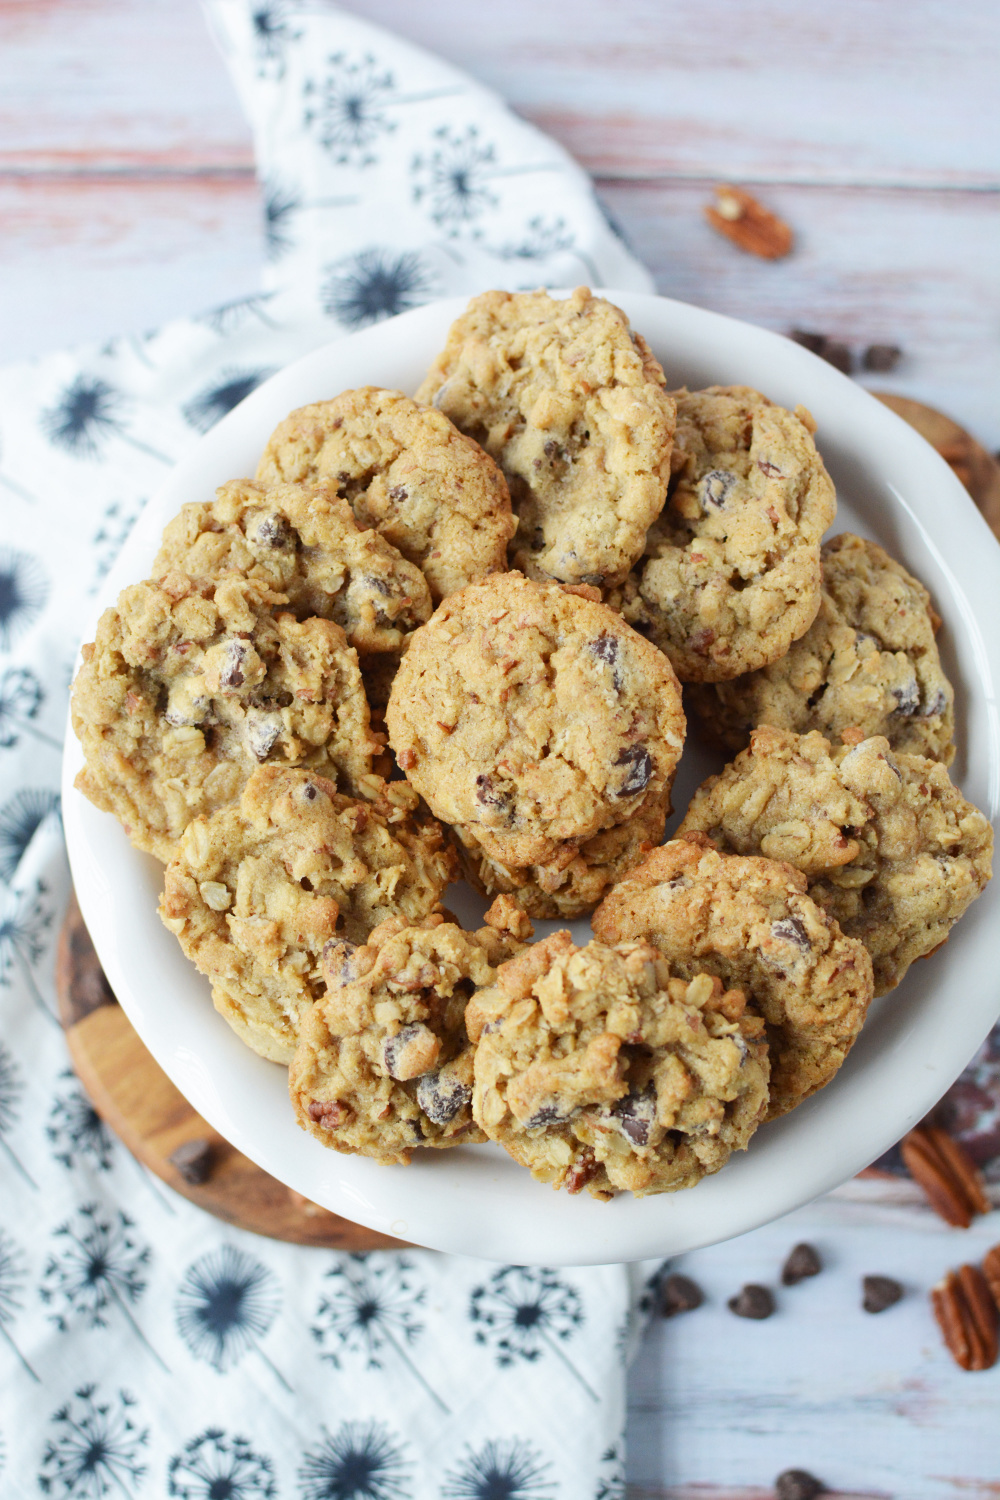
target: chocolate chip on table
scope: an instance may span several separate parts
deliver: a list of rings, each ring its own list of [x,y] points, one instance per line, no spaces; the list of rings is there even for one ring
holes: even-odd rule
[[[737,1295],[729,1299],[728,1306],[733,1313],[741,1317],[756,1320],[762,1320],[771,1316],[776,1310],[774,1298],[769,1288],[758,1284],[746,1284]]]
[[[789,1469],[781,1473],[775,1481],[774,1487],[776,1500],[813,1500],[825,1490],[823,1483],[807,1471],[799,1469]]]
[[[865,370],[877,373],[886,373],[895,369],[902,357],[902,351],[898,346],[886,344],[873,344],[866,348],[862,357],[862,365]]]
[[[853,372],[854,362],[852,352],[848,346],[821,333],[799,329],[793,329],[791,335],[793,340],[833,365],[842,372],[849,375]]]
[[[671,1274],[661,1283],[658,1300],[658,1307],[662,1317],[669,1318],[694,1309],[700,1306],[704,1299],[702,1290],[692,1279],[679,1274]]]
[[[865,1276],[862,1283],[863,1291],[862,1306],[866,1312],[876,1314],[885,1310],[900,1300],[903,1295],[903,1287],[895,1279],[884,1276]]]
[[[795,1246],[787,1257],[781,1273],[782,1283],[787,1286],[794,1285],[807,1278],[817,1275],[822,1269],[822,1263],[819,1254],[813,1246],[803,1242]]]
[[[183,1180],[190,1185],[200,1185],[207,1181],[212,1172],[212,1144],[205,1138],[196,1138],[183,1143],[171,1153],[168,1159],[177,1170]]]

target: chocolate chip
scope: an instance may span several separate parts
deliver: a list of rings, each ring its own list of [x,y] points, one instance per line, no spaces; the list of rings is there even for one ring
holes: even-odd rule
[[[884,1311],[902,1298],[903,1290],[901,1284],[892,1278],[877,1275],[873,1276],[865,1276],[862,1283],[863,1291],[862,1306],[866,1312],[875,1314]]]
[[[211,1174],[213,1163],[213,1150],[210,1141],[201,1137],[183,1143],[171,1153],[168,1159],[177,1170],[183,1180],[190,1185],[200,1185],[207,1181]]]
[[[589,649],[599,660],[611,667],[613,686],[616,692],[620,691],[622,684],[622,677],[618,662],[620,651],[620,640],[614,635],[603,635],[589,643]]]
[[[262,520],[257,527],[256,536],[258,543],[276,549],[286,546],[292,537],[289,528],[283,517],[276,515],[271,515]]]
[[[824,1484],[806,1471],[798,1469],[791,1469],[785,1471],[776,1478],[774,1487],[776,1500],[813,1500],[826,1490]]]
[[[242,641],[230,640],[226,648],[226,661],[220,673],[220,687],[224,689],[234,689],[243,685],[245,678],[242,668],[247,654],[247,646]]]
[[[510,793],[505,789],[496,787],[490,776],[480,772],[475,781],[476,791],[476,799],[481,805],[509,809]]]
[[[793,340],[833,365],[847,375],[852,373],[854,362],[852,353],[848,346],[820,333],[798,329],[793,329],[791,336]]]
[[[390,586],[385,580],[377,577],[369,576],[364,579],[364,583],[373,590],[385,596],[389,596],[392,592]]]
[[[724,508],[728,495],[737,481],[737,476],[729,470],[712,470],[702,477],[698,487],[703,508],[711,507],[720,510]]]
[[[892,696],[896,699],[897,705],[893,712],[894,716],[911,716],[917,713],[920,705],[920,697],[918,685],[915,676],[901,686],[895,686],[891,688]]]
[[[388,490],[389,498],[398,501],[405,501],[408,497],[408,492],[403,485],[397,485]]]
[[[921,717],[928,718],[940,715],[944,710],[946,706],[946,697],[943,691],[937,690],[931,699],[926,703],[921,711]]]
[[[387,1074],[394,1079],[405,1081],[421,1076],[437,1051],[436,1046],[431,1053],[427,1043],[432,1040],[429,1028],[420,1023],[412,1023],[403,1027],[396,1033],[385,1038],[382,1044],[382,1062]]]
[[[543,450],[547,458],[554,459],[563,456],[563,450],[560,444],[554,440],[547,440]]]
[[[694,1309],[701,1305],[704,1299],[702,1290],[694,1281],[684,1275],[672,1274],[665,1279],[660,1286],[658,1298],[658,1307],[662,1317],[669,1318]]]
[[[308,801],[312,802],[319,796],[319,789],[311,782],[307,781],[302,788],[302,795]]]
[[[616,795],[621,796],[633,795],[644,790],[651,779],[653,772],[653,762],[647,749],[642,745],[635,745],[623,750],[616,759],[615,765],[628,767],[622,784]]]
[[[656,1094],[654,1086],[650,1084],[643,1092],[630,1092],[613,1106],[611,1113],[622,1132],[634,1145],[643,1146],[648,1144],[651,1131],[656,1119]]]
[[[791,943],[803,951],[808,951],[813,947],[805,926],[799,917],[792,916],[778,920],[772,924],[771,931],[774,937]]]
[[[792,340],[804,347],[814,354],[820,354],[827,341],[826,335],[820,333],[799,329],[793,329],[791,335]]]
[[[745,1284],[739,1294],[728,1300],[728,1306],[733,1313],[741,1317],[754,1320],[762,1320],[771,1316],[776,1311],[773,1295],[767,1287],[757,1284]]]
[[[247,742],[252,753],[258,761],[263,762],[270,752],[282,729],[282,721],[273,715],[262,715],[247,713],[245,730]]]
[[[534,1115],[524,1122],[525,1129],[539,1128],[549,1124],[561,1123],[569,1118],[569,1114],[564,1112],[560,1107],[554,1104],[548,1104],[538,1109]]]
[[[865,350],[862,357],[862,364],[866,370],[878,373],[886,373],[894,370],[899,363],[902,356],[902,351],[898,346],[887,344],[874,344],[868,346]]]
[[[417,1089],[417,1102],[421,1110],[434,1125],[447,1125],[471,1100],[472,1090],[453,1076],[434,1071],[421,1077]]]
[[[794,1285],[807,1278],[817,1275],[822,1269],[822,1262],[816,1249],[808,1243],[800,1243],[793,1248],[786,1260],[781,1273],[782,1283],[787,1286]]]

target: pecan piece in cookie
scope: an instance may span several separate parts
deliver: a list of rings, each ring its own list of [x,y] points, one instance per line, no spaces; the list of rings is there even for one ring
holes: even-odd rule
[[[747,1012],[742,992],[725,990],[718,979],[705,973],[682,979],[658,950],[644,943],[574,945],[568,932],[557,933],[499,967],[494,987],[480,991],[469,1004],[465,1023],[476,1047],[473,1116],[482,1129],[539,1180],[605,1200],[620,1190],[642,1195],[686,1188],[721,1168],[734,1149],[743,1149],[766,1111],[768,1067],[763,1021]]]
[[[704,971],[745,992],[748,1007],[766,1021],[771,1067],[769,1119],[784,1113],[830,1081],[859,1033],[873,994],[872,961],[861,942],[843,935],[838,925],[806,893],[806,877],[786,863],[719,854],[702,834],[672,840],[654,851],[609,893],[592,918],[594,931],[603,942],[645,940],[660,948],[677,973],[691,977]]]

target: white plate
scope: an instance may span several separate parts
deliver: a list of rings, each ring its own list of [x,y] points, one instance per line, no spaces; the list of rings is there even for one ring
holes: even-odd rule
[[[71,785],[83,758],[71,733],[64,764],[64,814],[72,868],[82,912],[113,989],[146,1046],[194,1107],[228,1140],[283,1183],[353,1221],[432,1248],[519,1264],[594,1264],[676,1253],[733,1236],[782,1215],[847,1179],[888,1148],[930,1108],[970,1059],[1000,1012],[995,932],[1000,888],[987,890],[932,961],[916,964],[900,988],[875,1005],[857,1044],[834,1082],[787,1117],[758,1131],[749,1148],[691,1191],[642,1200],[623,1196],[608,1204],[551,1191],[491,1145],[417,1154],[409,1168],[386,1167],[325,1148],[294,1124],[283,1070],[248,1051],[212,1008],[208,987],[157,918],[160,865],[133,850],[114,819],[94,809]],[[609,293],[653,346],[671,385],[750,384],[789,408],[804,402],[818,420],[818,442],[837,488],[840,506],[834,530],[855,530],[878,540],[926,583],[946,624],[940,636],[945,668],[956,685],[959,749],[952,776],[992,820],[1000,801],[1000,729],[997,706],[1000,659],[1000,561],[995,540],[947,464],[901,420],[841,373],[783,337],[696,308],[649,295]],[[429,305],[330,344],[293,364],[260,387],[210,432],[150,502],[105,584],[99,608],[110,605],[123,585],[146,576],[164,523],[188,500],[208,500],[218,483],[252,472],[271,429],[293,408],[366,383],[414,391],[465,298]],[[673,799],[680,809],[702,777],[716,767],[688,750]],[[447,902],[470,922],[484,907],[468,888],[453,887]],[[590,924],[580,922],[576,940],[585,942]]]

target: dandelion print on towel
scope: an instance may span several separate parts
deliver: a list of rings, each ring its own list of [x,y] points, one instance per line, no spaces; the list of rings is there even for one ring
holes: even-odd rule
[[[24,788],[16,793],[0,809],[0,879],[9,884],[14,879],[21,861],[39,827],[50,817],[59,813],[60,795],[50,788]]]
[[[539,215],[530,219],[520,240],[507,242],[493,251],[499,258],[509,261],[539,261],[560,253],[572,254],[584,269],[589,280],[595,284],[600,284],[600,274],[593,262],[576,244],[576,235],[567,227],[564,218],[549,220]],[[533,280],[527,289],[534,289],[537,281]]]
[[[315,1448],[306,1450],[298,1476],[301,1500],[407,1500],[411,1492],[407,1482],[410,1465],[404,1460],[402,1448],[383,1424],[373,1421],[369,1423],[345,1422],[332,1437],[324,1428],[322,1442]]]
[[[86,1164],[102,1172],[110,1170],[114,1157],[114,1144],[112,1136],[90,1101],[75,1084],[75,1076],[70,1069],[59,1076],[69,1084],[67,1092],[55,1094],[44,1133],[54,1148],[52,1156],[68,1170]]]
[[[293,247],[294,241],[290,228],[292,219],[303,207],[302,199],[296,191],[286,186],[273,178],[262,184],[265,246],[267,260],[277,261]]]
[[[285,52],[289,44],[300,39],[302,33],[292,29],[287,20],[288,7],[279,0],[272,0],[271,4],[260,4],[255,7],[251,16],[254,44],[257,62],[257,77],[280,81],[284,76],[286,63]]]
[[[275,294],[269,291],[249,294],[218,305],[207,312],[200,315],[193,320],[208,327],[219,336],[228,336],[254,319],[266,327],[275,329],[279,326],[269,315],[266,309]]]
[[[369,1369],[382,1369],[398,1360],[406,1367],[444,1413],[449,1409],[432,1389],[404,1348],[415,1343],[424,1327],[415,1315],[426,1299],[426,1289],[415,1284],[415,1268],[403,1255],[374,1253],[343,1256],[326,1275],[329,1288],[319,1304],[311,1333],[323,1349],[322,1357],[340,1369],[344,1355],[361,1355]]]
[[[149,1428],[139,1428],[134,1413],[136,1400],[124,1391],[105,1401],[96,1400],[97,1386],[91,1383],[76,1390],[75,1398],[54,1413],[52,1423],[56,1435],[47,1442],[37,1483],[42,1492],[62,1500],[103,1500],[110,1495],[119,1500],[132,1500],[147,1469],[140,1459],[149,1439]]]
[[[371,54],[353,59],[340,52],[327,57],[327,74],[321,82],[307,81],[304,92],[308,102],[303,119],[306,127],[314,129],[319,143],[329,152],[334,165],[363,169],[375,164],[379,158],[373,149],[378,139],[396,131],[399,122],[390,117],[388,110],[455,95],[463,91],[461,86],[455,85],[408,93],[399,92],[392,72],[383,70]]]
[[[33,722],[46,698],[37,676],[28,667],[9,668],[0,675],[0,749],[16,748],[22,735],[26,733],[57,751],[62,751],[62,741],[49,734]]]
[[[236,1366],[249,1351],[256,1352],[287,1391],[293,1389],[260,1348],[259,1340],[266,1336],[281,1306],[276,1277],[262,1262],[227,1244],[205,1255],[189,1267],[180,1286],[176,1306],[177,1329],[192,1355],[209,1363],[220,1374]]]
[[[554,1481],[544,1476],[551,1467],[530,1443],[515,1438],[507,1440],[491,1440],[475,1451],[469,1448],[466,1461],[456,1470],[447,1472],[441,1491],[442,1500],[550,1500],[554,1492]]]
[[[471,124],[463,132],[447,126],[440,127],[433,133],[437,144],[429,153],[417,155],[412,162],[414,202],[425,204],[433,222],[451,235],[456,235],[487,210],[497,207],[500,200],[489,185],[498,170],[495,145],[481,142],[478,128]]]
[[[145,503],[141,498],[134,506],[120,501],[113,501],[105,507],[99,527],[91,540],[95,551],[95,561],[94,574],[89,593],[93,594],[110,570],[133,527]]]
[[[372,247],[327,268],[328,279],[321,285],[320,298],[323,311],[349,329],[355,329],[401,314],[429,300],[433,289],[431,278],[419,255],[414,251],[395,252]]]
[[[473,1290],[469,1315],[476,1328],[476,1342],[494,1347],[498,1364],[502,1367],[512,1366],[520,1360],[533,1363],[548,1353],[554,1354],[595,1401],[600,1399],[567,1356],[562,1345],[571,1339],[585,1321],[580,1295],[572,1285],[558,1278],[553,1271],[541,1268],[507,1266],[495,1271],[487,1284]]]
[[[0,546],[0,651],[8,652],[18,638],[23,635],[40,615],[47,600],[49,588],[46,574],[35,556]]]
[[[625,1479],[624,1456],[621,1445],[615,1444],[607,1448],[601,1455],[598,1486],[593,1500],[625,1500]]]
[[[107,1327],[109,1309],[120,1311],[133,1332],[165,1371],[167,1366],[141,1330],[130,1309],[146,1289],[145,1271],[152,1255],[149,1246],[140,1246],[130,1232],[136,1225],[122,1211],[104,1210],[96,1203],[82,1206],[75,1217],[53,1232],[58,1246],[46,1265],[40,1292],[42,1302],[57,1309],[50,1315],[60,1332],[67,1332],[74,1318],[92,1329]]]
[[[128,433],[123,420],[128,398],[98,376],[78,375],[64,391],[55,406],[40,413],[42,429],[53,444],[75,457],[93,459],[99,457],[103,444],[115,436],[140,451],[169,465],[174,460]]]
[[[269,369],[260,368],[242,371],[233,369],[221,371],[217,380],[203,390],[182,407],[182,412],[186,421],[200,432],[206,432],[240,403],[273,372]]]
[[[60,1024],[48,1006],[35,980],[33,968],[45,953],[45,935],[51,926],[54,913],[43,901],[49,890],[42,881],[35,881],[31,888],[0,891],[0,987],[11,988],[15,974],[20,973],[38,1007],[52,1023]]]
[[[32,1188],[37,1190],[37,1185],[11,1147],[6,1137],[19,1119],[19,1106],[23,1090],[22,1077],[13,1056],[4,1044],[0,1042],[0,1148],[17,1171]]]
[[[273,1476],[273,1465],[270,1459],[253,1451],[246,1438],[239,1436],[229,1438],[221,1429],[209,1429],[188,1443],[182,1452],[172,1457],[168,1467],[168,1495],[183,1500],[274,1500],[278,1493]]]
[[[0,1335],[16,1356],[20,1364],[33,1380],[40,1383],[40,1378],[31,1366],[15,1342],[8,1325],[13,1323],[22,1306],[22,1292],[25,1278],[24,1265],[20,1251],[12,1239],[0,1229]]]
[[[37,502],[37,496],[10,477],[10,475],[0,470],[0,485],[23,500],[32,504]],[[2,446],[0,446],[0,458],[2,458]]]

